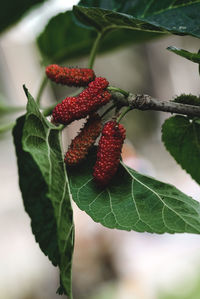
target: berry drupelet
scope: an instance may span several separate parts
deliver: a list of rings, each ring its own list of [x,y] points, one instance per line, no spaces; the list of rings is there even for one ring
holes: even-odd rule
[[[58,123],[66,125],[72,122],[72,121],[80,119],[86,117],[87,115],[96,111],[102,106],[109,102],[111,98],[111,94],[105,90],[109,84],[107,80],[101,77],[97,77],[95,80],[90,83],[87,88],[80,93],[77,97],[68,97],[65,99],[55,107],[52,114],[54,123]]]
[[[95,79],[95,74],[93,70],[92,69],[84,68],[74,68],[62,67],[55,64],[53,64],[46,67],[46,73],[47,77],[56,83],[64,85],[79,87],[86,86],[92,81]]]
[[[102,129],[102,125],[100,116],[96,113],[91,115],[90,116],[78,135],[73,139],[65,156],[64,162],[69,166],[71,166],[76,165],[82,161],[87,155],[89,150],[95,142],[95,141],[99,135]]]
[[[118,168],[120,160],[121,151],[125,137],[125,130],[123,126],[115,121],[110,121],[105,124],[102,133],[102,135],[99,142],[97,154],[97,159],[96,163],[94,167],[93,175],[95,182],[99,185],[103,187],[107,185],[115,174]]]

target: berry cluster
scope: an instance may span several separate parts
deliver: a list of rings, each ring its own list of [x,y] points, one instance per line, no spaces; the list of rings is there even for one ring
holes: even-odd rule
[[[105,124],[102,133],[102,135],[99,142],[97,156],[97,160],[94,169],[93,176],[95,180],[99,185],[103,186],[107,185],[116,172],[120,161],[121,150],[125,139],[125,130],[123,126],[115,121],[110,121]]]
[[[107,104],[111,98],[111,94],[106,89],[109,83],[105,78],[100,77],[96,77],[92,69],[86,69],[61,67],[57,65],[51,65],[46,68],[46,73],[49,78],[57,83],[64,84],[70,86],[87,86],[77,97],[68,97],[65,99],[54,108],[52,115],[52,123],[59,124],[69,125],[72,121],[80,119],[89,115],[89,118],[80,132],[72,141],[66,154],[64,161],[69,166],[77,165],[79,163],[86,157],[90,148],[95,142],[97,138],[102,131],[102,135],[99,142],[96,165],[95,163],[93,174],[94,179],[97,184],[104,187],[108,184],[117,171],[120,160],[121,151],[125,137],[125,130],[123,126],[115,121],[110,121],[106,123],[102,130],[102,125],[100,116],[94,112],[98,110],[103,105]]]
[[[85,117],[89,114],[95,111],[103,105],[105,105],[111,98],[111,94],[105,90],[109,84],[107,80],[101,77],[97,77],[95,80],[89,83],[88,87],[84,90],[76,97],[68,97],[65,99],[55,107],[52,114],[54,123],[60,123],[66,125],[72,122],[72,121],[80,119]]]
[[[46,74],[48,78],[57,83],[64,85],[79,87],[86,86],[92,81],[95,79],[95,74],[93,70],[92,69],[84,68],[74,68],[62,67],[55,64],[53,64],[46,67]]]
[[[78,135],[73,139],[65,156],[65,160],[64,160],[67,165],[71,166],[75,165],[79,163],[85,158],[88,153],[88,151],[92,146],[99,135],[101,133],[102,127],[101,119],[99,115],[95,113],[95,114],[90,115],[90,116]]]

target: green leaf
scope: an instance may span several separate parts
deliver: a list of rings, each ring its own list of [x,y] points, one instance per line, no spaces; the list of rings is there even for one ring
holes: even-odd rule
[[[176,54],[185,58],[193,62],[200,64],[200,53],[192,53],[183,49],[182,49],[172,46],[168,47],[167,46],[167,50],[168,50],[175,53]]]
[[[196,201],[182,193],[173,186],[156,180],[152,178],[138,173],[132,169],[121,163],[117,173],[107,188],[103,189],[97,187],[92,177],[93,167],[95,162],[96,150],[90,152],[89,157],[84,163],[76,168],[72,168],[67,171],[70,179],[70,186],[73,198],[79,208],[87,213],[94,221],[99,222],[103,225],[110,228],[115,228],[129,231],[134,230],[139,232],[162,233],[181,233],[185,232],[192,233],[200,233],[200,204]]]
[[[79,6],[90,7],[97,7],[105,9],[113,10],[118,11],[123,11],[125,5],[129,4],[130,2],[130,0],[121,0],[120,2],[116,0],[107,1],[105,0],[80,0],[78,4]]]
[[[13,132],[14,140],[18,162],[19,178],[19,182],[25,209],[31,219],[31,224],[33,233],[43,252],[47,255],[54,265],[58,265],[60,269],[61,285],[62,290],[71,298],[71,270],[74,236],[74,232],[72,210],[70,200],[70,196],[67,184],[68,180],[63,160],[63,156],[60,143],[60,133],[57,127],[47,121],[40,112],[34,100],[26,89],[28,100],[26,116],[19,118]]]
[[[75,57],[77,58],[82,56],[88,53],[91,47],[96,35],[95,31],[86,30],[76,25],[73,20],[73,15],[71,11],[67,11],[67,12],[59,14],[51,19],[44,30],[39,36],[37,40],[38,46],[42,54],[46,59],[49,63],[54,62],[59,62],[71,59]]]
[[[170,153],[174,157],[178,164],[180,164],[182,168],[186,170],[197,183],[200,184],[200,170],[199,166],[200,154],[200,124],[194,120],[192,121],[186,117],[182,116],[175,116],[166,120],[162,127],[162,140],[164,143],[166,148]]]
[[[0,19],[0,33],[8,27],[12,25],[20,19],[23,15],[26,12],[34,6],[40,4],[41,4],[47,0],[10,0],[8,1],[3,1],[1,2]]]
[[[144,31],[163,32],[168,32],[179,35],[188,34],[196,37],[200,37],[200,20],[199,16],[200,4],[200,0],[175,0],[160,1],[154,0],[150,1],[144,0],[134,1],[123,2],[121,7],[117,7],[118,11],[111,11],[111,10],[92,7],[74,6],[73,10],[75,15],[79,21],[88,26],[92,26],[101,31],[105,31],[116,28],[124,28]]]
[[[71,11],[67,11],[67,12],[59,14],[51,19],[44,30],[37,39],[37,43],[39,48],[46,63],[58,63],[72,59],[76,59],[85,55],[89,55],[93,44],[97,34],[94,30],[90,30],[86,28],[83,28],[77,25],[74,21],[73,13]],[[131,43],[136,43],[140,42],[145,41],[158,36],[158,35],[154,33],[133,31],[121,29],[107,34],[101,42],[98,52],[101,53],[127,45]]]

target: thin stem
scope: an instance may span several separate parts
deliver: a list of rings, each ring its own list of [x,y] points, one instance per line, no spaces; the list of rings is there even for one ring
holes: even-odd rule
[[[101,32],[99,32],[94,43],[90,53],[89,64],[88,62],[88,67],[92,69],[94,64],[94,62],[97,52],[100,41],[103,35]]]
[[[90,55],[88,66],[89,68],[93,68],[94,61],[97,53],[97,48],[98,50],[99,43],[103,35],[101,32],[99,32],[95,41],[92,48]],[[42,82],[38,92],[38,94],[36,98],[36,102],[39,104],[40,103],[40,99],[45,86],[47,82],[47,78],[45,77]],[[56,103],[43,110],[43,115],[45,116],[49,116],[52,112],[55,107],[58,103]],[[84,89],[80,88],[72,94],[69,96],[76,96]]]
[[[36,98],[36,102],[39,106],[40,105],[41,97],[45,87],[48,81],[48,79],[46,75],[45,75],[42,81],[41,82],[38,92]]]
[[[56,128],[61,131],[62,131],[66,126],[62,124],[61,124]]]
[[[14,113],[23,111],[27,108],[25,106],[4,106],[0,107],[0,114],[3,114]]]
[[[49,107],[44,109],[43,111],[43,115],[46,117],[52,114],[53,110],[57,104],[57,103],[50,106]]]
[[[110,86],[107,88],[107,90],[121,93],[122,94],[123,94],[126,98],[129,94],[130,93],[122,89],[116,87]]]
[[[126,108],[119,116],[116,121],[118,124],[121,120],[125,115],[127,113],[131,110],[131,107],[130,106]]]
[[[117,106],[114,104],[112,105],[102,114],[101,118],[102,118],[109,112]]]
[[[3,133],[10,130],[15,126],[15,122],[10,122],[12,123],[5,124],[0,126],[0,133]]]
[[[68,97],[73,97],[77,96],[83,91],[83,87],[80,87],[79,89],[68,95]]]

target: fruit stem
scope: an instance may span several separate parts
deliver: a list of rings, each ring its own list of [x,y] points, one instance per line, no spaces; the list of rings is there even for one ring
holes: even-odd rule
[[[38,105],[39,107],[40,103],[41,97],[45,87],[48,81],[48,79],[46,75],[45,75],[42,81],[41,82],[38,92],[36,98],[36,102]]]
[[[109,112],[117,106],[114,104],[112,105],[102,114],[101,118],[102,118]]]
[[[118,124],[121,120],[125,115],[127,113],[131,110],[133,109],[129,106],[130,107],[126,107],[126,108],[119,116],[116,121]]]
[[[129,93],[130,92],[127,92],[124,90],[116,87],[110,86],[107,88],[107,90],[121,93],[122,94],[126,97],[128,97]]]

